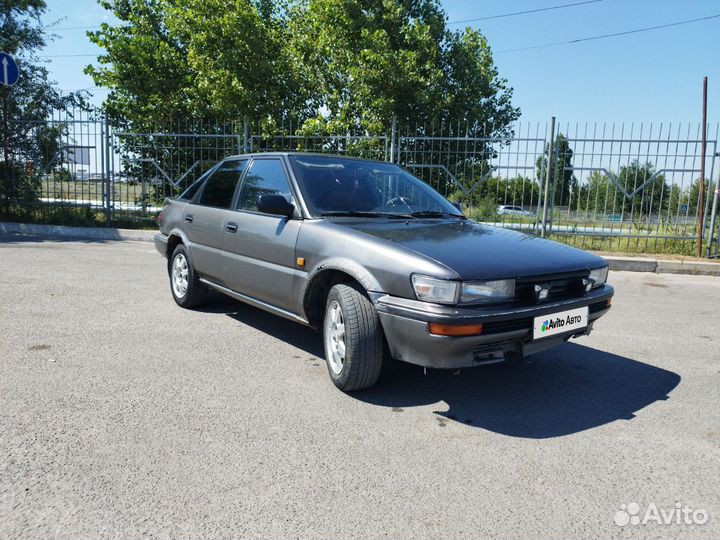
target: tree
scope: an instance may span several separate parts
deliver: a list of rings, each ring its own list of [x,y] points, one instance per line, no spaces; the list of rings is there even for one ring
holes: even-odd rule
[[[550,162],[550,188],[552,190],[554,205],[565,206],[571,205],[571,201],[576,200],[578,195],[578,182],[574,174],[572,167],[572,163],[573,151],[570,147],[568,139],[560,132],[556,137],[553,149],[553,158]],[[546,167],[548,162],[549,145],[547,144],[543,155],[538,157],[536,164],[538,181],[544,186],[545,184]]]
[[[699,213],[699,202],[700,180],[698,177],[692,183],[687,190],[687,194],[684,198],[684,204],[688,205],[689,212],[697,214]],[[706,178],[704,181],[704,190],[705,204],[709,200],[711,205],[713,196],[714,198],[715,183]]]
[[[578,207],[584,210],[607,214],[623,214],[625,219],[648,218],[676,208],[680,200],[680,190],[675,186],[669,186],[664,175],[655,173],[652,163],[644,163],[634,160],[629,164],[621,167],[619,173],[610,173],[615,182],[606,174],[596,171],[589,176],[588,181],[581,191]],[[631,195],[647,182],[649,182],[631,198],[626,197],[622,190]]]
[[[105,49],[98,66],[85,68],[98,85],[112,89],[104,105],[114,124],[136,131],[168,131],[190,133],[228,133],[217,121],[230,118],[230,133],[239,133],[237,123],[247,116],[263,135],[297,133],[317,137],[309,148],[378,157],[387,154],[384,139],[348,139],[346,135],[388,135],[394,115],[403,129],[405,145],[414,137],[424,158],[439,164],[440,156],[448,154],[450,142],[430,143],[426,135],[508,138],[520,111],[511,105],[512,91],[496,69],[487,41],[479,32],[468,29],[451,33],[446,26],[446,15],[436,0],[100,0],[122,23],[118,25],[103,25],[99,31],[89,33],[90,39]],[[127,155],[153,153],[153,158],[168,164],[167,173],[176,176],[169,168],[204,158],[202,139],[184,141],[194,154],[192,159],[161,149],[149,138],[121,150]],[[491,143],[479,143],[472,153],[456,154],[445,164],[456,177],[461,171],[486,172],[494,150]],[[425,170],[417,172],[427,180],[439,171]],[[262,140],[262,148],[274,148],[273,139]],[[447,186],[448,174],[439,179],[441,192]]]
[[[107,51],[99,59],[100,67],[87,66],[86,71],[98,84],[113,89],[104,105],[116,124],[124,121],[137,130],[160,124],[171,125],[179,118],[240,119],[247,115],[254,119],[270,115],[280,118],[290,115],[303,115],[308,101],[309,86],[305,81],[301,67],[294,63],[286,44],[288,39],[284,21],[285,14],[271,1],[232,0],[102,0],[101,5],[112,12],[123,24],[112,26],[104,23],[99,31],[89,33],[89,39]]]
[[[37,193],[37,184],[32,175],[33,167],[41,167],[47,164],[59,147],[59,142],[63,132],[63,126],[52,126],[45,123],[53,111],[69,110],[75,107],[87,108],[85,101],[80,93],[62,93],[49,78],[48,71],[37,56],[37,51],[46,45],[49,39],[41,20],[47,9],[45,0],[0,1],[0,49],[16,59],[20,72],[19,80],[8,93],[8,115],[11,120],[8,124],[9,163],[3,163],[4,181],[0,187],[0,199],[4,199],[5,212],[9,211],[10,202],[14,199],[34,199]]]
[[[627,193],[631,194],[647,182],[649,183],[635,194],[633,198],[629,200],[620,193],[623,198],[623,209],[625,213],[629,213],[636,217],[649,217],[653,214],[658,214],[667,208],[669,188],[664,175],[655,173],[653,164],[648,162],[644,164],[635,159],[628,165],[621,167],[617,180]]]
[[[473,190],[467,195],[463,190],[457,189],[450,194],[451,200],[467,205],[492,210],[491,214],[495,213],[498,205],[516,205],[526,208],[539,205],[540,184],[533,179],[521,176],[506,178],[492,176],[485,179],[480,187]]]
[[[317,131],[317,123],[326,127],[326,131],[378,134],[387,133],[394,114],[402,122],[406,119],[423,126],[425,132],[433,121],[454,125],[461,123],[466,132],[507,133],[510,123],[519,117],[519,111],[509,103],[513,92],[499,76],[486,40],[480,32],[469,29],[453,32],[447,30],[445,13],[437,0],[305,0],[294,5],[290,22],[293,51],[314,76],[314,84],[318,90],[312,104],[323,113],[307,126]]]
[[[509,125],[520,113],[510,102],[512,91],[499,76],[485,38],[474,30],[451,32],[446,28],[445,14],[436,0],[253,0],[100,0],[123,24],[112,26],[105,23],[99,31],[88,33],[92,41],[105,49],[98,66],[85,68],[98,84],[112,89],[104,106],[116,119],[125,118],[134,125],[163,122],[189,115],[206,118],[273,118],[276,123],[289,120],[309,133],[386,134],[393,115],[429,125],[434,120],[463,124],[473,132],[509,133]]]

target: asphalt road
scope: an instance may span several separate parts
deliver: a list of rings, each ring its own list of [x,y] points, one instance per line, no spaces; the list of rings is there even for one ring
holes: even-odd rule
[[[589,336],[515,366],[499,365],[453,373],[396,365],[375,389],[353,395],[337,392],[326,374],[319,337],[310,330],[222,297],[198,311],[183,311],[172,302],[163,261],[148,242],[49,242],[18,235],[0,238],[0,538],[380,538],[720,538],[720,278],[611,272],[617,291],[614,307]],[[658,524],[655,520],[622,526],[621,504],[643,518],[652,506],[667,514],[679,504],[708,513],[705,524]]]

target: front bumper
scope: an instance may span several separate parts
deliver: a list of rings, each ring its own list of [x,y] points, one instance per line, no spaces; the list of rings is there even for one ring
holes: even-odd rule
[[[595,321],[608,311],[614,291],[611,286],[606,285],[587,293],[582,297],[555,301],[540,305],[525,306],[465,307],[446,306],[379,294],[373,295],[372,299],[376,307],[392,354],[396,359],[423,366],[438,368],[461,368],[502,361],[509,354],[528,355],[560,345],[571,337],[589,334]],[[532,330],[534,317],[577,308],[589,306],[589,323],[586,328],[537,340],[532,340]],[[447,324],[465,324],[484,323],[483,333],[476,336],[454,337],[429,334],[428,326],[431,322]]]
[[[162,233],[157,233],[153,238],[155,246],[158,252],[165,257],[169,256],[168,255],[167,251],[168,241],[168,236]]]

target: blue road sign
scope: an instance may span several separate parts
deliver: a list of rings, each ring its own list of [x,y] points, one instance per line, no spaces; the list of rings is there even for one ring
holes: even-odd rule
[[[0,83],[6,86],[11,86],[15,84],[19,77],[19,69],[14,59],[4,52],[0,52]]]

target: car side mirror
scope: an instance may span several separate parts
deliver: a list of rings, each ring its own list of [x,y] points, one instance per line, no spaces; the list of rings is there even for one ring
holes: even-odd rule
[[[460,203],[454,202],[452,204],[458,211],[463,212],[462,205]]]
[[[287,201],[287,200],[283,195],[273,194],[264,194],[259,197],[256,205],[259,212],[276,215],[280,215],[290,218],[294,212],[294,205]]]

